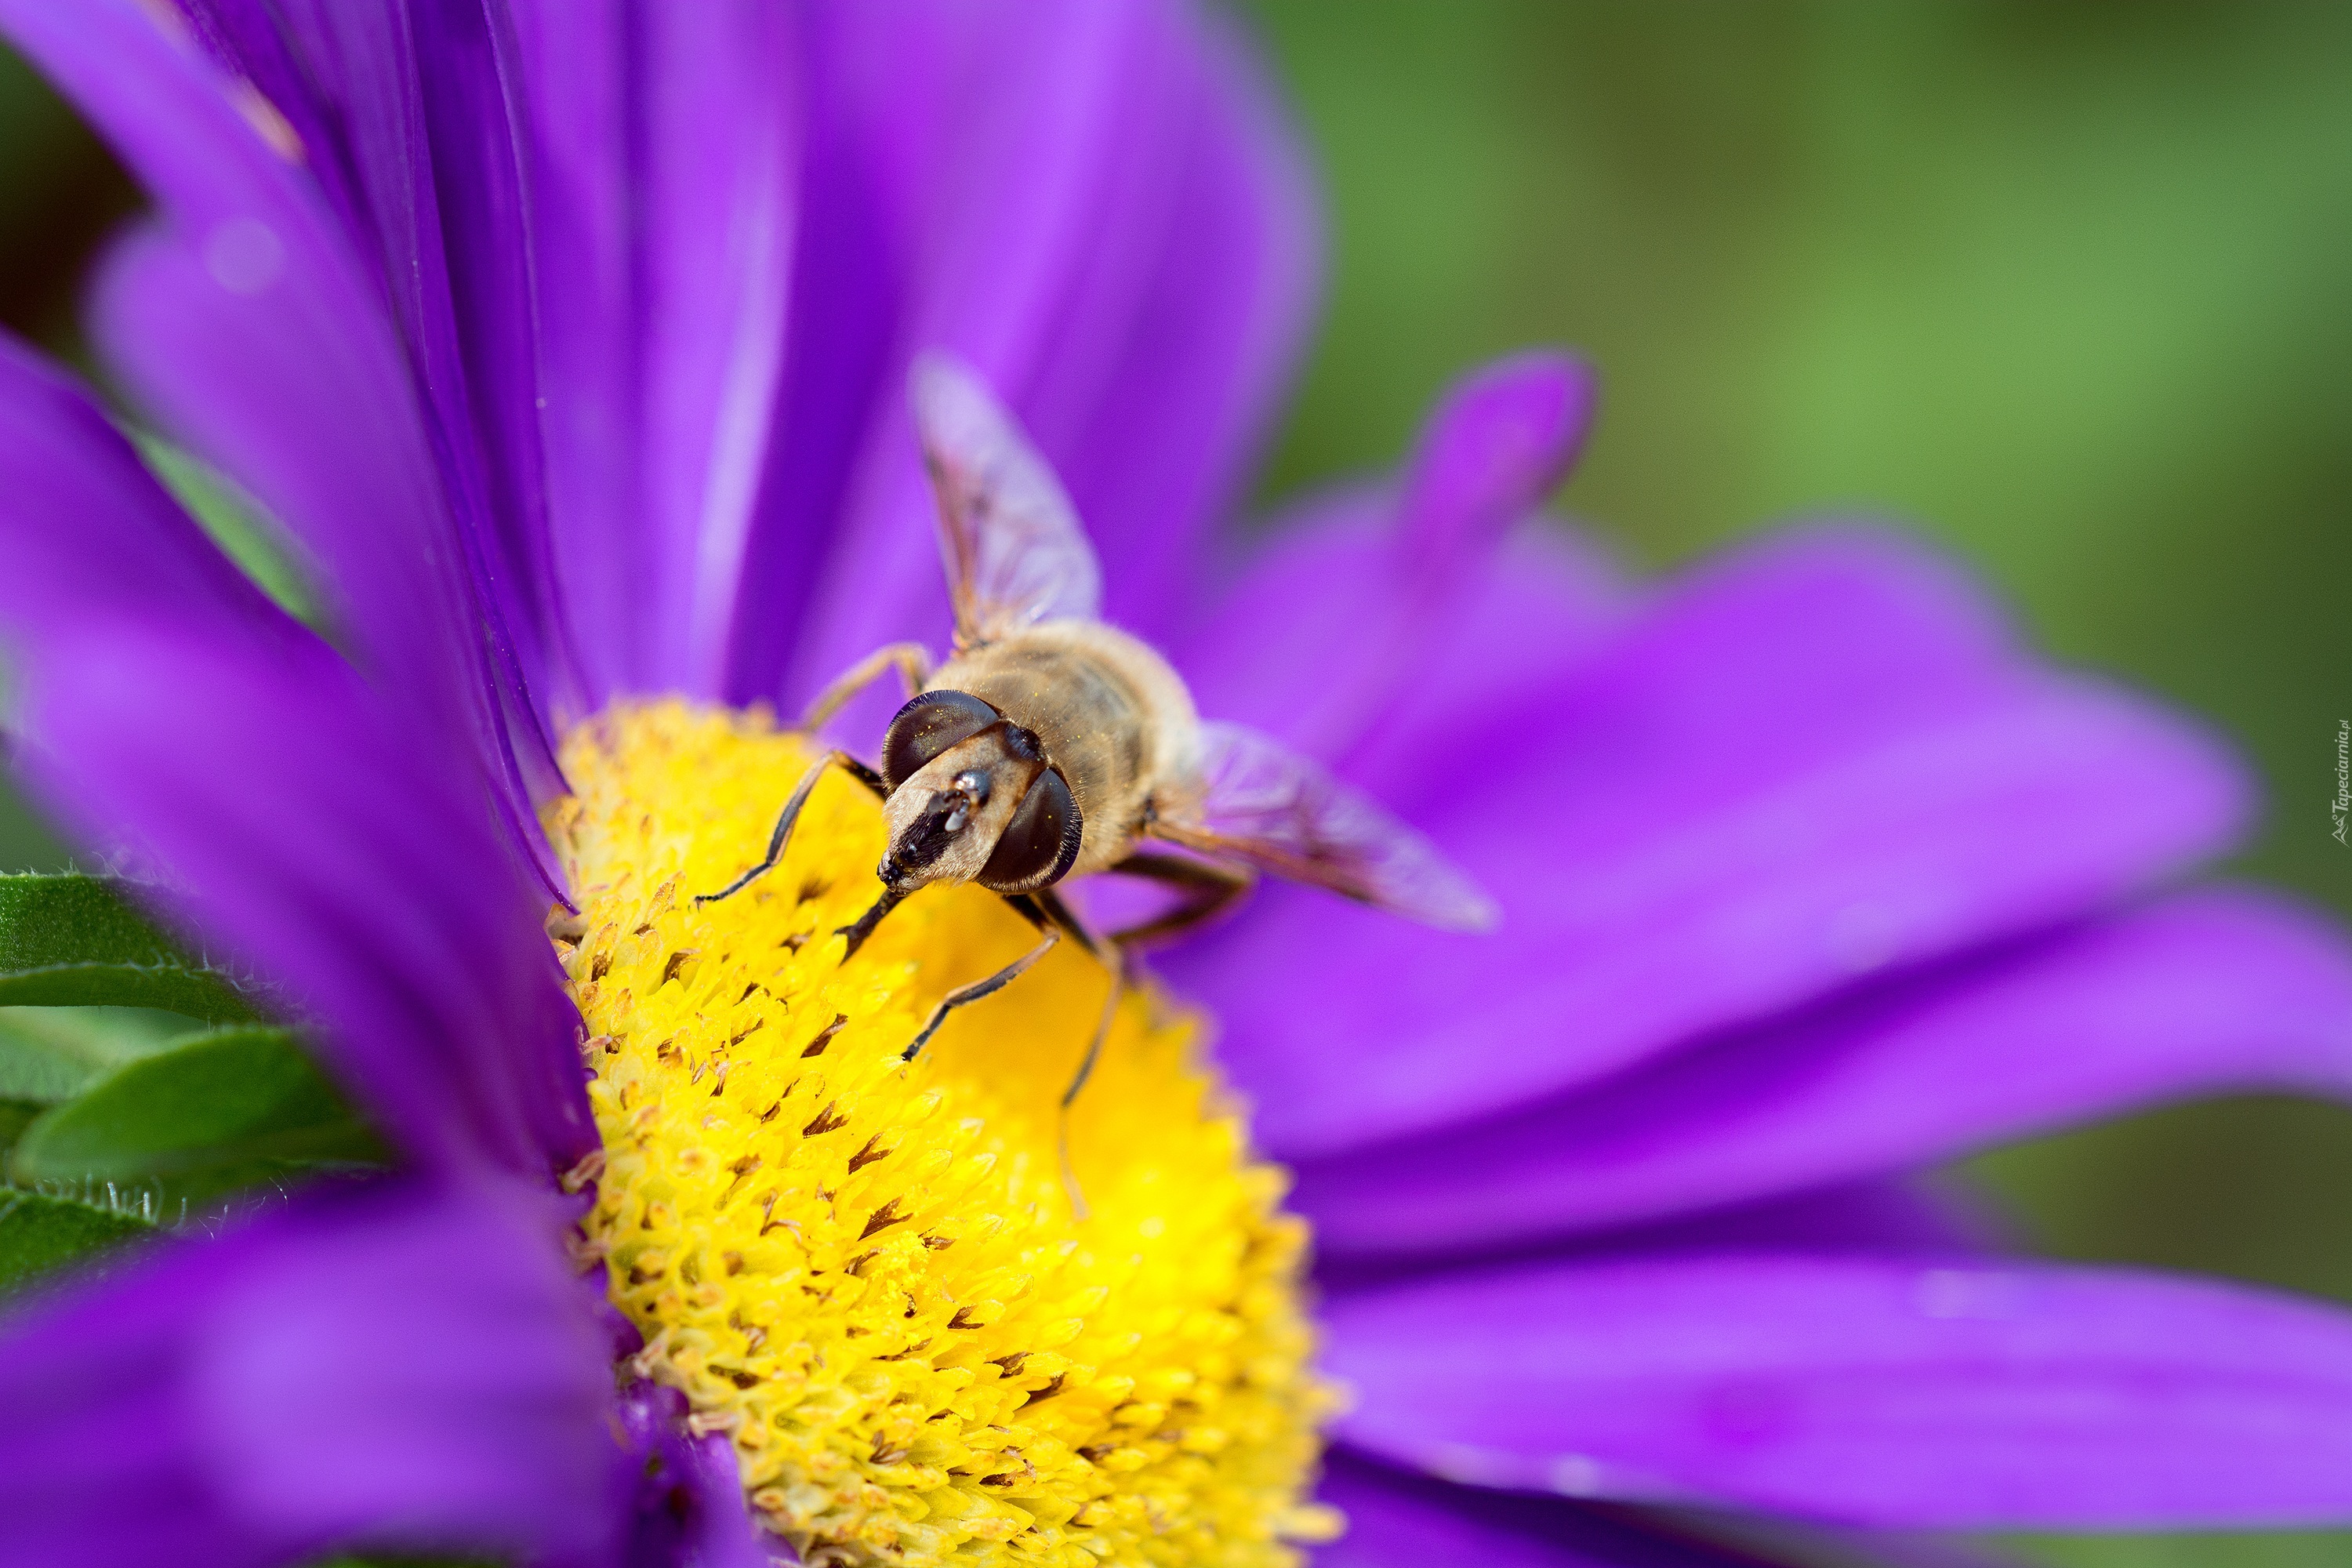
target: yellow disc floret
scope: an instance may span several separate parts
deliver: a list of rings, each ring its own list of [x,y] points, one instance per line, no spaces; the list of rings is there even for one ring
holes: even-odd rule
[[[759,859],[779,804],[815,753],[756,716],[665,703],[613,710],[570,736],[563,760],[577,791],[551,821],[586,928],[561,948],[584,1019],[604,1155],[585,1245],[606,1261],[613,1300],[646,1336],[636,1370],[685,1393],[697,1430],[729,1433],[753,1510],[813,1563],[1281,1565],[1333,1521],[1304,1503],[1328,1396],[1307,1369],[1311,1337],[1299,1298],[1305,1226],[1278,1208],[1284,1176],[1250,1158],[1241,1121],[1195,1054],[1195,1022],[1144,991],[1121,1000],[1093,1079],[1069,1113],[1069,1161],[1088,1213],[1076,1213],[1061,1174],[1058,1104],[1108,996],[1108,973],[1071,942],[996,995],[959,1012],[912,1065],[900,1058],[940,997],[1025,952],[1036,934],[995,896],[972,886],[930,888],[894,912],[852,961],[836,933],[873,902],[884,830],[872,793],[838,772],[817,785],[782,864],[730,900],[694,904]]]

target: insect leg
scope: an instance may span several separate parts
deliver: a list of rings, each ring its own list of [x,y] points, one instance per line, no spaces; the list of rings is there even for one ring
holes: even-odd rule
[[[764,858],[725,888],[714,893],[695,895],[694,902],[698,906],[730,897],[773,868],[785,849],[798,816],[813,789],[828,766],[838,764],[872,788],[880,783],[868,768],[844,752],[834,750],[822,758],[806,772],[787,800],[773,828]]]
[[[1038,921],[1042,940],[1032,950],[992,974],[950,992],[937,1004],[924,1027],[906,1049],[901,1059],[911,1061],[942,1026],[951,1011],[991,995],[1024,973],[1058,943],[1062,932],[1049,922]]]
[[[900,672],[909,698],[920,691],[929,677],[931,668],[929,653],[919,643],[903,642],[887,645],[872,653],[844,673],[814,700],[803,715],[799,727],[803,732],[813,733],[838,710],[894,665]]]
[[[1179,889],[1185,897],[1164,913],[1112,934],[1108,940],[1124,952],[1192,929],[1225,912],[1254,886],[1257,876],[1252,868],[1192,858],[1139,851],[1106,868],[1112,873],[1157,881]]]
[[[1116,1013],[1118,1003],[1127,982],[1127,953],[1114,940],[1108,941],[1094,934],[1056,893],[1049,888],[1030,896],[1043,916],[1071,934],[1089,953],[1103,963],[1110,976],[1110,985],[1100,1016],[1082,1061],[1059,1101],[1066,1121],[1067,1110],[1090,1078]]]
[[[878,799],[886,799],[889,792],[881,773],[856,758],[836,749],[830,753],[830,760],[835,762]]]
[[[1103,1006],[1081,1062],[1060,1097],[1057,1108],[1057,1152],[1063,1182],[1076,1218],[1084,1220],[1090,1213],[1072,1163],[1069,1142],[1070,1108],[1090,1079],[1115,1019],[1119,1000],[1130,979],[1128,950],[1095,935],[1051,888],[1031,896],[1044,915],[1072,934],[1092,954],[1103,963],[1110,981]]]
[[[1005,895],[1005,900],[1034,926],[1046,920],[1058,926],[1097,959],[1108,963],[1111,955],[1106,940],[1093,932],[1075,913],[1055,889],[1050,887],[1026,895]]]

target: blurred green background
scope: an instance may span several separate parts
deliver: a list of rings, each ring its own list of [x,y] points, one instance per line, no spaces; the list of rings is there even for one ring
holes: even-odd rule
[[[2204,714],[2235,738],[2268,780],[2271,816],[2240,867],[2352,913],[2352,855],[2329,837],[2336,723],[2352,713],[2344,599],[2352,569],[2352,5],[2022,0],[2008,4],[1642,0],[1258,0],[1245,4],[1324,164],[1333,218],[1328,319],[1262,489],[1266,496],[1393,459],[1437,389],[1478,359],[1535,340],[1571,344],[1599,363],[1606,383],[1602,423],[1561,503],[1643,567],[1666,569],[1736,535],[1799,515],[1862,510],[1899,519],[1943,542],[1999,584],[2032,637],[2066,660],[2116,673]],[[2352,1300],[2352,1115],[2334,1107],[2251,1100],[2177,1109],[1997,1153],[1969,1165],[2050,1252],[2216,1270]],[[15,61],[0,57],[0,321],[72,356],[75,285],[90,249],[135,197],[85,132]],[[2030,1553],[2061,1564],[2263,1567],[2352,1563],[2352,1536],[2032,1541]],[[0,869],[57,861],[62,848],[0,801]]]

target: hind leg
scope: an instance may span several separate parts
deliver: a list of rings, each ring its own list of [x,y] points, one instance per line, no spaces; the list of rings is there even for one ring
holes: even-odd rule
[[[1105,965],[1110,984],[1082,1060],[1062,1093],[1057,1105],[1057,1152],[1064,1186],[1076,1217],[1085,1220],[1089,1212],[1072,1164],[1069,1142],[1071,1108],[1095,1071],[1124,992],[1132,983],[1129,952],[1114,939],[1108,940],[1092,933],[1052,889],[1030,896],[1046,917],[1067,931]]]
[[[1224,913],[1255,886],[1256,873],[1249,868],[1188,858],[1139,851],[1106,869],[1108,873],[1160,882],[1179,891],[1181,900],[1162,914],[1112,934],[1108,941],[1125,951],[1132,951],[1201,926]]]

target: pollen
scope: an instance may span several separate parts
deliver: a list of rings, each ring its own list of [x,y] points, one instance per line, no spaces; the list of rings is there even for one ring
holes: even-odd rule
[[[594,1188],[582,1247],[605,1265],[611,1299],[645,1339],[630,1370],[682,1391],[694,1431],[728,1434],[753,1514],[814,1564],[1277,1565],[1336,1531],[1336,1518],[1307,1501],[1332,1396],[1315,1377],[1301,1281],[1307,1228],[1280,1207],[1285,1174],[1251,1156],[1241,1114],[1200,1058],[1200,1020],[1147,988],[1121,997],[1094,1076],[1068,1113],[1067,1154],[1084,1212],[1063,1178],[1059,1100],[1102,1016],[1109,973],[1071,941],[996,994],[959,1011],[913,1063],[901,1058],[942,995],[1019,957],[1036,933],[996,896],[972,886],[926,888],[888,917],[853,960],[838,934],[874,901],[885,829],[873,793],[838,771],[820,782],[779,865],[729,900],[695,904],[760,860],[780,804],[816,753],[760,715],[665,702],[613,709],[569,735],[562,758],[576,791],[549,822],[581,910],[558,943],[582,1016],[603,1154],[580,1173]]]

